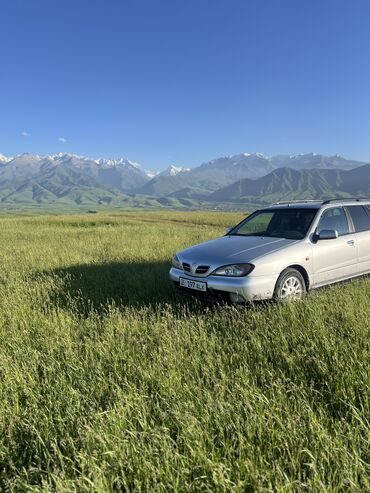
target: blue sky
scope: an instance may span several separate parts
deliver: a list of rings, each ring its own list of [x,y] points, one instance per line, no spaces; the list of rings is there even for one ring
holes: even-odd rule
[[[62,151],[79,153],[94,157],[123,156],[142,163],[146,168],[161,169],[173,163],[190,167],[219,156],[244,152],[262,152],[266,154],[314,152],[337,154],[370,161],[370,2],[365,0],[11,0],[3,0],[0,7],[0,153],[11,155],[27,151],[41,154]]]

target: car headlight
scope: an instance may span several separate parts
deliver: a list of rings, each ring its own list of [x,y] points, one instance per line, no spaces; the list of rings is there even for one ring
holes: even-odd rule
[[[181,269],[182,267],[180,262],[177,256],[178,255],[174,255],[172,258],[172,266],[176,268]]]
[[[229,265],[223,266],[219,268],[212,272],[212,275],[226,276],[233,277],[241,277],[245,276],[251,272],[254,268],[254,265],[250,264],[231,264],[233,265]]]

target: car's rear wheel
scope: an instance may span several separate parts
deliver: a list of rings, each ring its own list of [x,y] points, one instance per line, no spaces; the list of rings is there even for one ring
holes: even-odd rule
[[[274,294],[274,299],[280,301],[289,300],[293,300],[302,299],[306,292],[307,291],[305,281],[301,273],[295,269],[289,268],[282,272],[279,277],[275,287]]]

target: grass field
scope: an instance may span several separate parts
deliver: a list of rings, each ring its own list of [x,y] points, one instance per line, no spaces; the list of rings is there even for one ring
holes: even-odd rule
[[[211,492],[370,491],[370,377],[369,373],[370,283],[368,279],[311,294],[303,302],[251,307],[206,307],[175,297],[167,279],[170,255],[184,247],[219,235],[226,226],[240,221],[242,214],[128,212],[123,214],[79,216],[2,216],[0,243],[0,490],[22,492],[198,491]]]

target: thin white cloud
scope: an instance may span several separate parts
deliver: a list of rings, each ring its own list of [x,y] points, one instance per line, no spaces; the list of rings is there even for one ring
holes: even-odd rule
[[[30,137],[31,135],[31,134],[25,131],[22,131],[21,134],[21,136],[26,137]]]
[[[58,141],[62,143],[66,143],[67,141],[67,139],[63,137],[60,137],[59,136]]]

